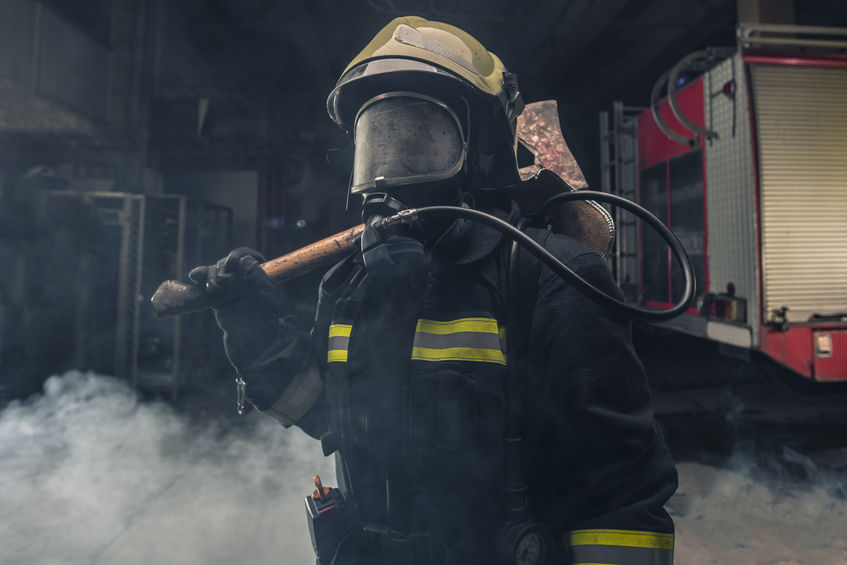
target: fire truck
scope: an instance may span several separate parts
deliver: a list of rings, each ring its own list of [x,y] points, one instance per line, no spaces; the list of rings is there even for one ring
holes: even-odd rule
[[[657,79],[648,108],[634,108],[615,102],[613,111],[600,114],[602,189],[638,201],[670,226],[687,249],[696,273],[697,301],[687,314],[661,325],[664,330],[705,340],[798,379],[818,383],[847,382],[847,29],[768,25],[739,25],[737,46],[692,52]],[[660,308],[672,304],[681,294],[681,273],[662,240],[621,210],[614,210],[618,233],[611,265],[621,287],[635,301]]]

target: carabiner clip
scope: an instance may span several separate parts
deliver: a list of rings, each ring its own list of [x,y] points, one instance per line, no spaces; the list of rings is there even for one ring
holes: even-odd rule
[[[236,411],[239,416],[243,416],[247,411],[246,382],[241,375],[237,373],[237,378],[235,379],[236,387]]]

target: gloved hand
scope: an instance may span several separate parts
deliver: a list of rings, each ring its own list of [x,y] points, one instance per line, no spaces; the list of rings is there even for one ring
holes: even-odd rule
[[[202,286],[218,300],[213,309],[217,323],[223,332],[223,340],[226,353],[231,363],[240,371],[253,363],[278,341],[279,333],[285,329],[279,324],[274,285],[259,265],[266,260],[258,251],[245,247],[238,247],[213,265],[196,267],[188,275],[190,281]]]

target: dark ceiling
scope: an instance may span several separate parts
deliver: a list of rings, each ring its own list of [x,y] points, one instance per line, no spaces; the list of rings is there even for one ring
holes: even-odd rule
[[[191,46],[210,61],[204,76],[180,95],[168,94],[174,85],[165,84],[161,91],[172,100],[210,96],[222,119],[230,115],[252,115],[267,128],[267,141],[273,145],[316,140],[325,146],[344,142],[323,111],[325,97],[350,59],[393,17],[412,14],[452,23],[470,32],[519,76],[526,101],[558,98],[565,132],[578,159],[587,164],[589,180],[596,156],[597,112],[609,108],[613,100],[644,106],[656,77],[689,52],[708,46],[734,45],[737,15],[736,0],[541,0],[523,3],[503,0],[353,0],[342,2],[327,0],[193,0],[176,3],[170,34],[184,34]],[[794,0],[794,19],[802,25],[847,25],[847,3],[842,0]],[[173,43],[186,40],[171,37]]]

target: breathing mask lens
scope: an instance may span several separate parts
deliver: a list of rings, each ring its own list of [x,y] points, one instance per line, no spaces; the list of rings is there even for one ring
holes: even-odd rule
[[[355,149],[351,189],[353,193],[369,192],[402,185],[431,182],[451,178],[460,171],[465,157],[466,148],[459,119],[447,106],[433,99],[410,93],[394,93],[374,98],[363,106],[356,120],[353,134]]]

